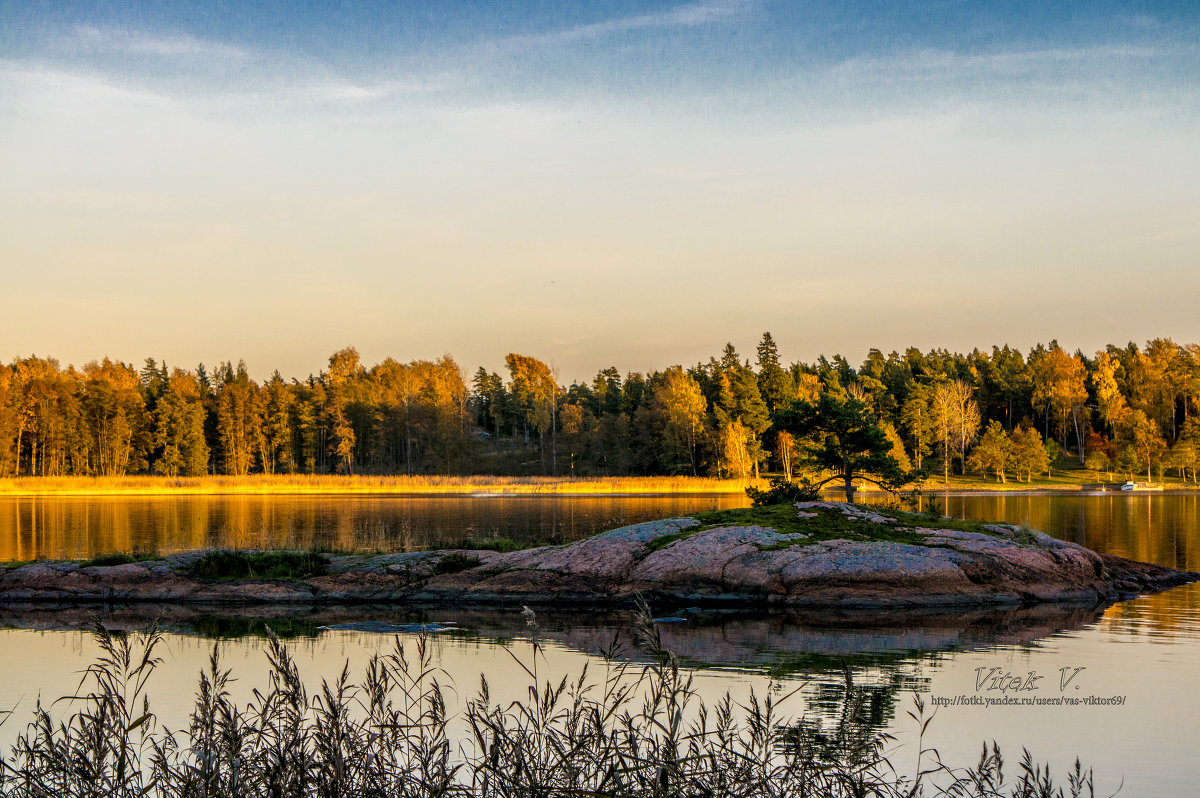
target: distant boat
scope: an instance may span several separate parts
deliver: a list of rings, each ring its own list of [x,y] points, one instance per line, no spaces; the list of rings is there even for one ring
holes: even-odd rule
[[[1122,491],[1162,491],[1164,486],[1143,482],[1139,482],[1137,483],[1129,481],[1120,486]]]

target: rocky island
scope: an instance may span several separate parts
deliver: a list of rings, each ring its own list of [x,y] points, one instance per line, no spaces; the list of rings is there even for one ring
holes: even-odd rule
[[[1018,606],[1054,602],[1094,606],[1195,581],[1200,575],[1104,555],[1031,529],[829,502],[802,502],[790,505],[719,511],[632,525],[569,544],[504,552],[470,549],[379,554],[196,551],[137,561],[103,558],[90,562],[42,562],[0,569],[0,604],[107,602],[146,602],[192,604],[262,604],[443,603],[483,605],[557,603],[620,605],[643,596],[651,602],[719,606],[888,610]]]

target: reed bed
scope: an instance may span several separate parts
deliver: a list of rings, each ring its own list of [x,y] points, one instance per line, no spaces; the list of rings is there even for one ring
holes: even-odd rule
[[[1008,782],[1000,750],[985,746],[976,765],[953,769],[918,743],[913,773],[903,776],[893,767],[890,737],[872,728],[847,670],[840,716],[835,725],[785,717],[781,710],[790,697],[775,688],[737,703],[728,695],[713,706],[702,705],[688,674],[664,648],[646,611],[634,622],[652,658],[647,666],[612,657],[602,673],[557,679],[545,675],[535,616],[527,611],[532,643],[528,655],[515,656],[530,680],[525,697],[504,705],[493,700],[484,677],[461,717],[452,718],[445,698],[454,685],[434,664],[432,649],[424,637],[372,658],[359,685],[352,683],[347,669],[309,696],[286,646],[272,635],[268,643],[269,684],[241,707],[229,699],[230,670],[222,668],[218,645],[201,677],[188,730],[159,729],[146,695],[161,637],[154,629],[138,640],[96,628],[103,656],[87,670],[69,717],[57,722],[40,702],[29,725],[0,764],[0,796],[15,798],[183,797],[450,798],[668,798],[725,798],[957,796],[1027,798],[1093,795],[1092,775],[1077,763],[1061,787],[1026,753]],[[922,733],[930,721],[919,701],[910,715]],[[466,721],[466,739],[452,737],[452,723]]]
[[[249,495],[366,494],[460,495],[465,494],[523,495],[567,495],[742,494],[747,484],[743,481],[692,477],[605,477],[581,478],[473,476],[371,476],[299,475],[271,475],[182,477],[142,476],[108,477],[27,477],[0,479],[0,495],[25,496]]]

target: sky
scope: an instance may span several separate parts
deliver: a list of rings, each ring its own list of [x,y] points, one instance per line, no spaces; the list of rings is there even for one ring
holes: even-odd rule
[[[839,353],[859,363],[869,349],[1029,347],[1053,339],[1084,351],[1157,337],[1200,342],[1200,7],[1186,2],[875,2],[790,0],[414,2],[54,2],[0,1],[0,361],[35,354],[78,365],[106,356],[140,365],[147,356],[181,368],[244,358],[254,376],[306,377],[343,346],[356,346],[365,362],[453,356],[468,375],[481,365],[500,372],[509,351],[552,363],[561,381],[586,380],[604,367],[643,372],[707,360],[729,342],[750,359],[764,330],[772,332],[785,363]]]

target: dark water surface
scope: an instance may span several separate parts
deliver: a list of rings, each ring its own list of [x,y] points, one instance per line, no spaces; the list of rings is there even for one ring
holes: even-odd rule
[[[1041,607],[991,612],[849,615],[830,613],[737,613],[661,608],[685,621],[659,625],[665,641],[692,668],[706,702],[729,690],[743,700],[752,686],[761,696],[773,677],[800,691],[787,708],[831,721],[840,710],[843,665],[849,667],[874,724],[896,736],[892,758],[904,771],[914,769],[918,746],[937,748],[945,762],[971,765],[983,741],[999,741],[1013,774],[1023,745],[1061,775],[1077,756],[1096,768],[1097,795],[1194,796],[1200,775],[1194,728],[1200,713],[1200,586],[1190,586],[1104,608]],[[705,497],[304,498],[26,499],[0,501],[0,558],[14,560],[42,556],[81,556],[103,550],[170,550],[217,545],[334,545],[342,547],[403,548],[491,536],[525,540],[569,540],[624,523],[745,503],[737,496]],[[437,660],[468,698],[485,671],[496,696],[521,697],[527,681],[509,651],[527,659],[529,631],[519,614],[507,611],[370,607],[314,609],[297,607],[218,613],[169,607],[161,620],[169,631],[151,699],[164,724],[178,729],[188,714],[192,689],[216,638],[223,639],[224,658],[239,678],[234,693],[243,699],[267,680],[261,633],[267,625],[287,636],[312,686],[336,675],[346,661],[359,674],[370,654],[415,637],[412,624],[438,622],[456,627],[435,637]],[[1025,524],[1104,552],[1200,571],[1200,497],[1190,494],[1085,495],[937,496],[941,509],[954,516]],[[18,709],[0,731],[0,741],[12,740],[37,695],[54,699],[75,690],[79,672],[97,653],[86,631],[89,608],[0,609],[0,706]],[[549,673],[576,674],[627,624],[623,612],[542,611]],[[146,608],[97,608],[106,625],[137,629],[149,622]],[[909,713],[918,694],[927,702],[945,699],[920,744]],[[1034,688],[1022,693],[991,690],[988,674],[1017,676]],[[1031,702],[983,705],[981,701],[1030,698]]]

